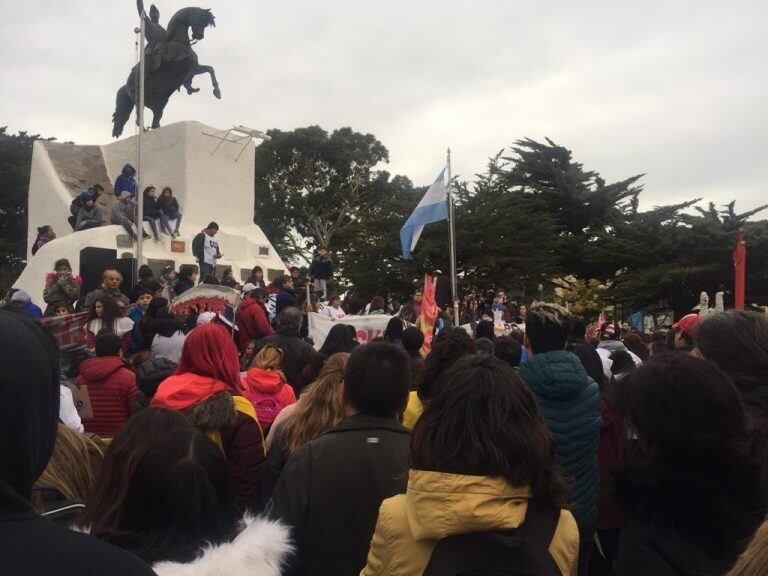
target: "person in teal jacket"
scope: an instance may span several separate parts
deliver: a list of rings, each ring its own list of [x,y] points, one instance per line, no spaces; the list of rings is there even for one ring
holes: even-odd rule
[[[579,527],[581,542],[578,574],[583,574],[588,562],[596,522],[599,477],[598,460],[598,443],[602,421],[600,409],[600,390],[598,384],[588,376],[578,357],[565,349],[570,329],[570,314],[563,308],[554,304],[542,303],[531,308],[526,319],[525,345],[529,358],[518,370],[520,375],[535,395],[548,428],[556,444],[556,461],[569,486],[569,505]]]

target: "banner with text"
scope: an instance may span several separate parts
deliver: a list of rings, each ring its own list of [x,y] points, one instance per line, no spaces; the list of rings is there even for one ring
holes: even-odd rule
[[[316,313],[309,313],[309,335],[313,340],[315,349],[319,350],[332,327],[336,324],[341,324],[353,326],[357,334],[356,338],[362,344],[369,343],[375,338],[382,335],[388,323],[393,318],[390,315],[348,316],[344,318],[333,320],[326,316]]]

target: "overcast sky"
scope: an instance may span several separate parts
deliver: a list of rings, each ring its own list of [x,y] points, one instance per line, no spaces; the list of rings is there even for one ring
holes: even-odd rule
[[[572,150],[576,159],[611,181],[646,172],[643,207],[701,196],[718,202],[736,199],[743,210],[767,201],[768,111],[768,1],[629,1],[412,0],[406,1],[208,0],[218,24],[196,48],[201,62],[216,67],[224,99],[214,100],[208,78],[199,75],[195,83],[203,90],[194,96],[174,95],[162,121],[196,120],[222,128],[235,124],[287,130],[316,123],[328,130],[344,126],[375,134],[390,151],[390,172],[408,175],[417,185],[429,185],[441,167],[447,145],[453,149],[454,171],[466,179],[484,168],[487,157],[521,137],[550,138]],[[0,124],[80,143],[109,143],[115,92],[125,81],[135,56],[133,28],[138,21],[133,0],[26,0],[5,3],[0,34],[1,71]],[[197,4],[195,0],[157,0],[163,25],[181,7]]]

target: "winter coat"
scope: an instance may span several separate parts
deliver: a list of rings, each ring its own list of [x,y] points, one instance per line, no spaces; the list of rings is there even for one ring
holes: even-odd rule
[[[236,396],[226,391],[229,387],[215,379],[190,373],[172,375],[160,384],[150,405],[156,407],[179,409],[183,412],[196,427],[207,434],[222,448],[235,481],[238,504],[241,510],[260,511],[262,507],[261,496],[261,479],[265,458],[265,445],[263,435],[252,406],[243,396]],[[179,405],[187,406],[181,410]]]
[[[268,431],[278,414],[284,407],[296,402],[296,397],[293,388],[283,380],[283,376],[280,372],[253,367],[249,369],[243,381],[244,395],[254,406],[259,421],[264,431]]]
[[[556,461],[569,486],[569,502],[573,513],[582,530],[592,530],[597,520],[598,472],[598,442],[602,421],[600,413],[600,393],[598,384],[587,375],[579,359],[573,354],[564,350],[536,354],[519,367],[518,372],[536,397],[548,428],[556,443]]]
[[[80,374],[77,379],[77,386],[86,386],[93,411],[93,417],[82,420],[86,431],[105,438],[112,438],[131,416],[134,400],[138,392],[135,374],[121,358],[114,356],[90,358],[82,362],[79,368]]]
[[[316,354],[314,348],[297,335],[291,335],[278,333],[261,339],[256,343],[255,354],[265,346],[270,344],[275,346],[283,351],[282,369],[288,383],[293,389],[297,397],[300,395],[304,385],[302,378],[302,372]]]
[[[146,397],[150,399],[154,396],[157,389],[161,382],[173,375],[176,369],[176,363],[164,358],[150,358],[141,364],[136,370],[136,383],[138,388]]]
[[[125,164],[120,174],[115,180],[114,188],[115,196],[119,198],[123,191],[127,191],[131,193],[131,195],[135,197],[137,193],[137,184],[134,177],[127,177],[123,176],[123,172],[133,168],[130,164]]]
[[[133,327],[131,331],[129,351],[132,353],[146,348],[147,346],[144,345],[143,338],[140,326],[141,325],[141,321],[145,313],[137,304],[133,304],[126,312],[126,317],[133,321]]]
[[[172,336],[166,337],[159,333],[155,335],[151,343],[151,353],[153,358],[164,358],[178,364],[180,359],[186,336],[182,330],[178,330]]]
[[[276,315],[278,315],[286,308],[295,306],[298,299],[295,292],[286,290],[281,288],[277,294],[276,303]]]
[[[357,414],[344,419],[338,426],[298,449],[289,458],[272,495],[272,515],[291,526],[292,538],[299,552],[291,560],[291,568],[285,574],[349,576],[357,575],[364,566],[382,500],[404,492],[406,487],[409,453],[409,432],[394,419]]]
[[[333,268],[333,261],[329,258],[322,258],[316,257],[312,262],[309,273],[310,277],[314,279],[329,280],[332,278]]]
[[[79,276],[69,276],[62,280],[54,273],[49,273],[46,277],[46,283],[43,294],[43,299],[48,305],[45,310],[45,315],[48,316],[54,313],[56,305],[65,304],[70,313],[74,312],[74,304],[79,299],[82,280]]]
[[[239,308],[237,321],[240,350],[245,350],[249,341],[272,335],[274,331],[271,327],[265,305],[257,300],[250,298],[246,298]]]
[[[113,203],[110,215],[110,222],[113,224],[121,224],[124,218],[135,224],[135,212],[136,206],[132,203],[126,203],[120,200]]]
[[[167,216],[172,217],[176,215],[179,211],[179,205],[176,197],[171,197],[169,202],[161,196],[157,200],[157,207]]]
[[[144,200],[143,209],[143,214],[144,218],[160,219],[161,215],[161,211],[157,203],[157,198],[145,196]]]
[[[180,296],[183,293],[190,289],[195,287],[195,284],[189,278],[179,277],[176,282],[174,286],[174,292],[176,296]]]
[[[158,576],[219,576],[224,573],[230,576],[279,576],[282,572],[281,568],[292,549],[287,528],[281,524],[261,518],[245,517],[244,521],[245,527],[231,542],[214,546],[205,546],[200,557],[189,563],[165,562],[156,563],[152,568]]]
[[[202,231],[194,236],[192,243],[192,253],[196,260],[200,263],[204,261],[204,253],[205,235]]]
[[[437,541],[447,536],[463,533],[515,529],[525,521],[528,504],[532,496],[530,486],[516,487],[500,477],[473,476],[414,470],[410,470],[407,492],[382,502],[366,565],[360,576],[420,576],[427,565]],[[561,509],[558,523],[548,549],[563,576],[575,575],[578,561],[579,539],[578,527],[571,513]]]
[[[75,229],[80,231],[81,224],[85,222],[89,223],[92,226],[101,226],[103,223],[103,218],[100,209],[95,204],[89,209],[85,206],[81,207],[77,213],[76,220]]]

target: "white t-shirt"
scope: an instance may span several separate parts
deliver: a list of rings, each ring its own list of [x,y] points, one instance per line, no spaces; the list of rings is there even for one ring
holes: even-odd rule
[[[332,306],[328,305],[320,312],[333,320],[345,318],[346,314],[343,309],[339,308],[335,308]]]
[[[203,232],[204,238],[204,263],[211,265],[216,265],[217,257],[219,253],[219,246],[217,240],[213,237]]]

